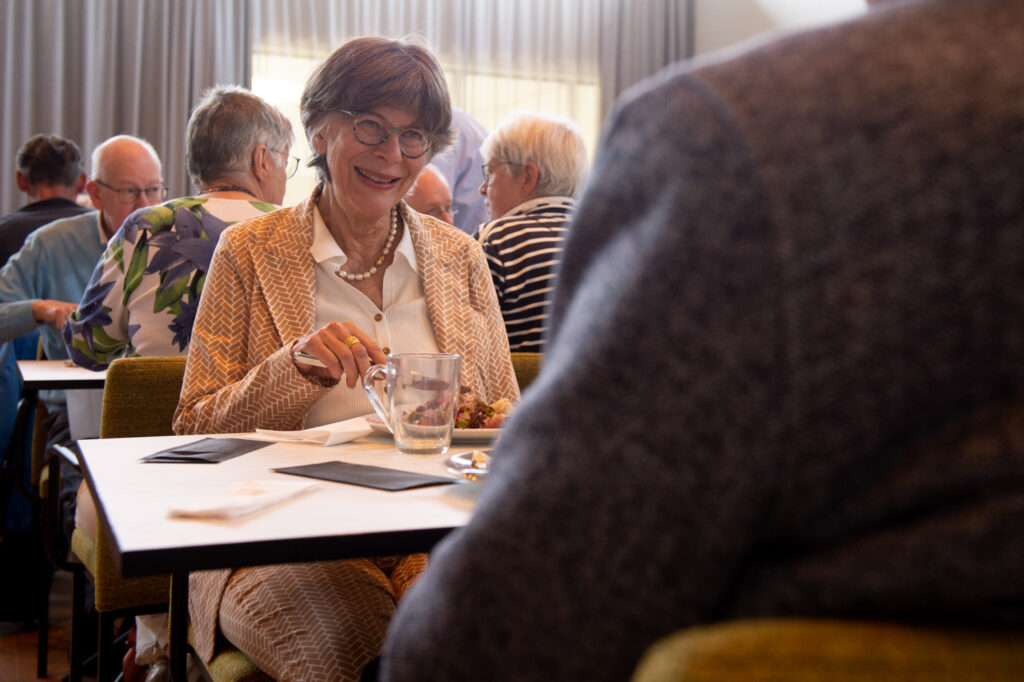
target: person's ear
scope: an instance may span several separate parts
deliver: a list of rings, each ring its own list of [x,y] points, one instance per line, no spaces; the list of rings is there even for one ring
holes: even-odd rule
[[[328,124],[325,122],[321,122],[318,128],[311,138],[311,147],[314,154],[322,155],[326,153],[326,129]]]
[[[16,171],[16,182],[18,189],[22,192],[26,194],[32,194],[31,190],[32,188],[27,178],[23,175],[21,171]]]
[[[536,188],[539,178],[539,170],[536,164],[532,161],[528,161],[522,165],[522,178],[520,186],[523,198],[528,198],[532,196]]]
[[[272,154],[266,146],[261,144],[254,148],[252,155],[252,171],[257,181],[262,182],[266,179],[273,170],[273,163]]]
[[[94,208],[102,211],[104,207],[104,202],[100,193],[102,188],[96,180],[90,180],[85,183],[84,189],[89,196]]]

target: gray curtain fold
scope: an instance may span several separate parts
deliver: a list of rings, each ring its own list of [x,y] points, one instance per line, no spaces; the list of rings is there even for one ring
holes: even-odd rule
[[[606,115],[616,97],[629,86],[693,51],[688,22],[693,0],[0,0],[3,42],[0,54],[2,105],[0,109],[0,214],[11,212],[25,202],[15,187],[13,163],[18,146],[34,133],[51,132],[73,138],[88,156],[97,144],[113,134],[130,133],[150,140],[160,155],[172,197],[191,191],[184,165],[184,133],[189,111],[205,88],[222,83],[250,84],[252,48],[321,59],[345,39],[358,35],[377,34],[399,37],[414,33],[423,36],[451,75],[455,102],[463,106],[472,95],[472,74],[520,74],[596,83],[600,89],[600,116]],[[523,108],[532,107],[524,94]]]
[[[162,159],[164,177],[173,197],[191,191],[184,162],[184,137],[188,114],[204,89],[220,83],[248,84],[250,80],[251,25],[248,0],[0,0],[3,34],[0,136],[0,215],[13,211],[25,202],[14,183],[14,157],[22,142],[35,133],[56,133],[75,140],[87,156],[103,139],[125,132],[151,141]]]
[[[600,60],[601,104],[602,115],[607,115],[615,99],[628,88],[670,64],[694,55],[693,28],[694,0],[601,0],[602,19]]]

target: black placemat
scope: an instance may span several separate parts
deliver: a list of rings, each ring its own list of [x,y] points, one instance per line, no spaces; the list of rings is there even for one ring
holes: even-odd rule
[[[391,469],[375,466],[354,464],[338,461],[329,461],[314,464],[273,469],[277,472],[392,491],[437,485],[455,483],[456,479],[445,477]]]
[[[143,457],[140,461],[154,463],[197,463],[216,464],[264,447],[271,446],[270,442],[236,438],[205,438],[188,444],[171,447]]]

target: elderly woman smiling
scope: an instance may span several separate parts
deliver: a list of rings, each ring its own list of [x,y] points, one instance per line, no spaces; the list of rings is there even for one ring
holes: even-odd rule
[[[461,382],[482,399],[519,398],[500,312],[482,250],[472,238],[435,219],[409,210],[401,200],[429,160],[451,143],[451,104],[442,72],[433,56],[419,45],[379,38],[358,38],[341,45],[310,77],[301,100],[302,120],[321,182],[305,202],[231,227],[220,238],[197,317],[174,428],[180,433],[209,433],[310,427],[372,412],[361,385],[361,373],[390,352],[447,352],[462,355]],[[377,655],[395,602],[425,566],[425,555],[298,564],[196,573],[191,576],[190,609],[200,657],[210,660],[217,628],[276,680],[357,679],[363,666]],[[314,356],[326,366],[320,368],[296,361],[299,352]]]

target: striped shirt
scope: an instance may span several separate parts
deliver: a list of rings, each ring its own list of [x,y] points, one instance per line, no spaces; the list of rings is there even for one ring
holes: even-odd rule
[[[504,216],[483,226],[477,236],[488,261],[508,336],[511,351],[541,352],[547,328],[548,306],[554,287],[557,268],[575,204],[570,197],[541,197],[521,204]]]

